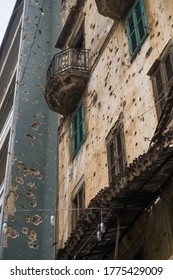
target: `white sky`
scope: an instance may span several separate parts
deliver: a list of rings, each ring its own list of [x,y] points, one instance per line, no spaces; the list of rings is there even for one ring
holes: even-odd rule
[[[2,41],[2,40],[8,24],[10,18],[15,4],[16,2],[16,0],[0,0],[0,46]]]

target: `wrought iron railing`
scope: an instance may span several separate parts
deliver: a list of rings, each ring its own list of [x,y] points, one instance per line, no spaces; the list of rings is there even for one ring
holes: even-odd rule
[[[81,50],[75,49],[68,49],[56,54],[55,54],[49,66],[47,73],[47,81],[56,74],[68,70],[74,70],[87,71],[89,68],[89,50],[87,49],[79,49]]]

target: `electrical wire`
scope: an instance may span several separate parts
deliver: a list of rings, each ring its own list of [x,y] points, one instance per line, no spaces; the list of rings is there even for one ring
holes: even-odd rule
[[[96,232],[98,227],[97,227],[89,237],[80,248],[74,256],[73,258],[75,261],[77,254],[78,256],[78,254],[88,242],[91,238]]]
[[[53,212],[64,211],[75,211],[79,210],[80,211],[84,211],[89,210],[87,211],[98,210],[105,210],[114,209],[112,208],[107,208],[99,207],[95,208],[93,207],[91,208],[61,208],[57,209],[59,208],[53,210],[50,208],[34,209],[27,209],[29,210],[25,209],[17,210],[14,212],[38,212],[36,211],[40,212],[47,211]]]
[[[52,245],[46,248],[36,255],[34,256],[30,259],[28,260],[32,260],[36,258],[46,251],[51,248],[57,244],[59,243],[55,241]]]

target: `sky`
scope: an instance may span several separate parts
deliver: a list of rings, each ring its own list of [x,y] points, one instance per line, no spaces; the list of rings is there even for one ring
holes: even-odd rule
[[[0,0],[0,45],[1,45],[3,38],[5,32],[8,25],[9,20],[11,16],[14,6],[16,2],[16,0]]]

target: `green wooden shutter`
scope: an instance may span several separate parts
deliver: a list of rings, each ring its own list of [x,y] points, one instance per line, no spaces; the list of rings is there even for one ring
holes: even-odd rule
[[[128,40],[129,47],[130,53],[131,63],[137,53],[140,49],[145,39],[148,34],[147,21],[143,0],[137,0],[133,6],[127,18],[126,23],[126,32]]]
[[[77,152],[84,141],[85,137],[85,131],[84,114],[84,107],[82,101],[78,106],[73,116],[72,125],[72,153],[73,159],[77,153]]]

